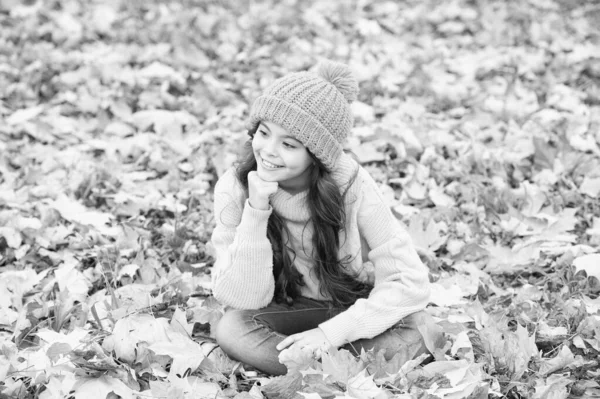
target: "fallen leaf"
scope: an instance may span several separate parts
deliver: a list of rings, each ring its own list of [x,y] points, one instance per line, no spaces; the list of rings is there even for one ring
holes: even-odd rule
[[[72,262],[65,262],[58,267],[60,268],[54,271],[59,288],[63,292],[67,292],[77,300],[84,301],[92,284],[85,276],[82,272],[77,269],[77,264]]]
[[[366,368],[366,364],[361,359],[354,356],[350,351],[343,349],[330,348],[329,350],[324,353],[321,359],[323,371],[324,374],[330,376],[333,380],[338,381],[344,384],[351,378],[356,375],[362,370]]]
[[[44,111],[48,106],[44,104],[40,104],[29,108],[25,108],[17,110],[13,113],[5,120],[8,125],[16,125],[27,121],[32,119],[36,117]]]
[[[15,249],[19,248],[22,242],[22,238],[20,232],[14,228],[10,227],[0,227],[0,237],[4,237],[8,246]]]
[[[297,345],[291,345],[291,346],[281,351],[278,356],[279,362],[287,367],[289,373],[299,372],[306,369],[316,367],[317,360],[313,355],[313,351],[307,347],[307,349],[301,348]]]
[[[586,176],[583,181],[579,189],[581,193],[593,198],[598,198],[600,191],[600,177],[593,178]]]
[[[554,357],[550,359],[542,359],[540,366],[539,373],[542,375],[547,375],[554,372],[562,369],[570,365],[576,361],[575,357],[567,345],[563,345],[559,353]]]
[[[69,221],[92,226],[101,232],[105,232],[109,231],[107,227],[113,216],[110,214],[88,209],[78,202],[70,198],[65,195],[61,195],[49,205],[60,213],[63,218]]]
[[[57,343],[62,343],[68,345],[72,349],[80,347],[83,339],[90,333],[88,330],[78,327],[72,331],[67,334],[62,333],[51,330],[47,328],[43,328],[37,331],[36,335],[40,337],[42,340],[51,345]]]
[[[459,285],[453,285],[446,287],[439,283],[432,283],[431,285],[432,287],[429,302],[434,304],[438,306],[455,306],[464,304],[468,301],[463,297],[471,295],[469,293],[465,293]]]
[[[457,335],[451,348],[451,355],[456,356],[460,349],[466,349],[463,355],[468,361],[474,362],[473,348],[467,332],[468,331],[462,331]]]
[[[185,337],[191,337],[194,328],[194,324],[188,324],[187,322],[186,311],[182,310],[181,308],[177,307],[172,317],[170,324],[171,328]]]
[[[130,362],[134,362],[138,353],[137,354],[138,343],[144,342],[150,345],[161,342],[169,342],[167,331],[169,327],[167,320],[163,318],[156,319],[152,315],[146,314],[136,314],[120,319],[116,322],[111,335],[105,339],[102,346],[106,350],[110,352],[114,351],[117,358]]]
[[[183,377],[188,369],[193,374],[200,365],[205,356],[201,346],[196,342],[186,337],[181,336],[175,339],[156,342],[148,346],[148,349],[159,355],[165,355],[172,358],[172,362],[169,374],[170,377],[176,375]]]
[[[129,265],[124,265],[119,271],[117,275],[117,279],[120,279],[125,276],[131,277],[135,276],[137,271],[139,268],[139,266],[135,264],[127,264]]]
[[[588,277],[594,277],[600,281],[600,254],[587,254],[574,259],[573,262],[573,266],[575,266],[576,273],[584,269]]]
[[[431,219],[426,219],[420,214],[411,217],[408,228],[407,229],[415,245],[419,248],[424,250],[429,253],[435,251],[445,244],[448,238],[447,234],[443,234],[447,231],[448,227],[444,222],[436,222]]]
[[[373,376],[366,376],[366,370],[363,370],[348,380],[347,385],[347,392],[352,398],[361,399],[381,399],[388,398],[384,390],[377,386],[373,380]]]
[[[192,312],[192,317],[190,322],[195,323],[210,323],[212,331],[224,313],[224,306],[211,296],[211,297],[204,299],[200,299],[191,297],[187,302],[188,310]]]
[[[381,162],[385,161],[385,154],[377,148],[377,143],[373,142],[367,142],[353,148],[352,149],[353,153],[355,153],[360,163],[363,164],[374,162]]]
[[[532,399],[566,399],[569,395],[566,386],[572,383],[572,380],[564,376],[555,374],[548,377],[545,381],[541,379],[536,379],[535,393],[532,397]]]
[[[117,394],[124,399],[132,399],[134,398],[132,390],[120,380],[109,376],[104,375],[97,378],[83,378],[76,383],[76,387],[74,391],[74,397],[77,399],[105,399],[111,393]]]

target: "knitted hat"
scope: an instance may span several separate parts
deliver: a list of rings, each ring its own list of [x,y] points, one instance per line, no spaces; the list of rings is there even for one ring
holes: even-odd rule
[[[253,103],[250,113],[250,125],[255,126],[261,121],[270,121],[283,127],[287,132],[298,140],[325,165],[328,170],[332,170],[343,150],[343,144],[353,125],[353,117],[350,106],[351,102],[357,99],[358,83],[346,65],[330,61],[324,61],[317,66],[316,70],[291,73],[273,82]]]

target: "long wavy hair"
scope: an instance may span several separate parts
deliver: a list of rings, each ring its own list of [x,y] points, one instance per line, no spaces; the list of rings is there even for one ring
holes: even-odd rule
[[[345,307],[354,303],[357,299],[368,296],[372,288],[370,284],[360,281],[346,266],[353,258],[349,255],[339,260],[340,233],[345,230],[346,215],[345,208],[345,197],[349,188],[356,178],[356,172],[347,185],[343,193],[323,164],[309,151],[310,155],[315,162],[311,167],[309,179],[310,183],[307,199],[309,211],[311,216],[307,224],[312,222],[313,232],[312,240],[313,248],[312,258],[315,265],[314,269],[320,284],[320,294],[330,299],[335,306]],[[279,302],[283,301],[289,304],[300,294],[300,287],[305,284],[301,274],[293,265],[296,254],[289,244],[289,232],[279,215],[274,210],[268,220],[267,235],[273,249],[273,272],[275,280],[275,300]],[[245,144],[239,160],[236,165],[236,176],[247,191],[248,187],[248,173],[257,169],[257,164],[252,148],[252,141],[259,126],[258,124],[247,131],[250,138]]]

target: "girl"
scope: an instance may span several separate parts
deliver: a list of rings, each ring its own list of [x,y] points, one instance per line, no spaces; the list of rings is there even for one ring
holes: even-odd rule
[[[293,73],[276,80],[252,105],[250,115],[250,127],[245,157],[222,176],[216,184],[214,210],[216,226],[211,239],[217,254],[213,272],[213,292],[216,299],[230,307],[218,324],[215,333],[217,342],[228,355],[267,373],[275,375],[285,374],[287,370],[278,360],[278,352],[292,345],[317,352],[332,347],[343,347],[357,354],[363,349],[384,350],[388,359],[401,350],[413,357],[427,351],[417,327],[427,315],[421,310],[428,304],[429,290],[428,271],[419,258],[407,233],[395,219],[371,176],[343,151],[343,142],[351,131],[353,120],[350,104],[358,95],[358,84],[345,65],[326,60],[314,71]]]

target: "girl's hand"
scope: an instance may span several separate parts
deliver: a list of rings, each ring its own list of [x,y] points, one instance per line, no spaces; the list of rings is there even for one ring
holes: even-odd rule
[[[278,187],[278,182],[269,182],[264,180],[259,177],[256,171],[250,171],[248,175],[249,201],[251,206],[256,209],[263,210],[269,210],[269,197],[277,191]]]
[[[319,327],[299,333],[291,335],[286,338],[276,346],[276,349],[280,351],[292,345],[298,345],[301,349],[304,348],[311,349],[319,358],[321,352],[330,348],[333,346],[329,341],[322,330]]]

